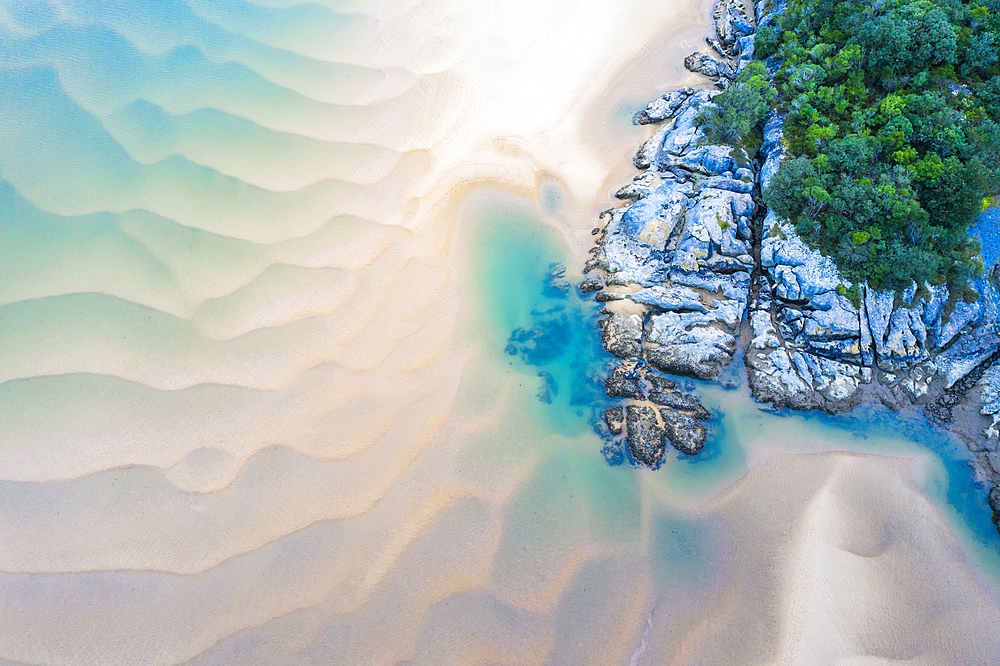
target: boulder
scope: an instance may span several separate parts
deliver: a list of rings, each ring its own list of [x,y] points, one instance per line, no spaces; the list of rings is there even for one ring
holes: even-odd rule
[[[639,315],[620,312],[614,312],[600,322],[602,342],[606,350],[614,355],[624,359],[640,358],[642,354],[642,340],[643,336],[642,319]]]
[[[694,455],[702,451],[706,438],[706,426],[687,413],[666,407],[662,407],[659,411],[664,424],[665,436],[677,450],[687,455]]]
[[[664,431],[657,421],[656,414],[652,407],[641,405],[628,405],[626,409],[627,445],[634,459],[639,463],[652,467],[657,467],[662,460],[665,449]]]
[[[674,116],[682,106],[695,91],[690,87],[684,87],[678,90],[672,91],[649,103],[644,110],[637,113],[633,119],[634,124],[641,125],[660,122]]]
[[[641,289],[628,297],[637,303],[649,305],[659,310],[680,312],[684,311],[709,312],[698,293],[689,288],[682,286],[665,287],[657,285],[657,286]]]
[[[612,398],[619,397],[640,400],[645,399],[645,390],[637,373],[627,373],[623,367],[617,366],[605,381],[605,386],[607,395]]]
[[[684,59],[684,65],[688,70],[714,79],[725,78],[732,78],[735,74],[731,66],[727,63],[719,60],[710,55],[701,53],[693,53]]]

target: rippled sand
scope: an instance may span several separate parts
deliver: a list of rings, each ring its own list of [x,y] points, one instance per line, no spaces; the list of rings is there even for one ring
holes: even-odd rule
[[[810,662],[809,653],[944,663],[949,654],[988,655],[997,601],[937,507],[923,496],[921,466],[873,457],[799,458],[801,423],[769,419],[761,436],[698,468],[682,460],[657,474],[607,466],[585,419],[570,402],[539,403],[537,377],[502,353],[509,334],[534,306],[505,276],[503,245],[540,247],[536,261],[581,264],[597,213],[631,173],[628,157],[645,133],[628,122],[642,102],[690,78],[679,61],[703,39],[711,3],[584,0],[481,2],[93,2],[53,1],[0,4],[0,534],[0,660],[34,664],[701,663]],[[858,622],[849,590],[860,583],[887,606],[885,622]],[[797,485],[772,521],[759,524],[790,474]],[[934,618],[936,630],[905,641],[918,618]],[[547,232],[506,233],[516,217]],[[752,406],[733,404],[731,418],[759,419]],[[877,549],[865,567],[845,554]],[[835,435],[823,435],[816,449],[840,448]],[[960,653],[956,635],[984,641]],[[489,257],[501,257],[488,282],[482,280]],[[747,478],[710,500],[757,462]]]

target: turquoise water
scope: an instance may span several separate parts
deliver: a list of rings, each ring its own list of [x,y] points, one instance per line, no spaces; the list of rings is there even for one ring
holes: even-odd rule
[[[538,386],[539,411],[552,431],[569,436],[584,434],[606,405],[602,374],[614,359],[602,349],[599,338],[594,335],[598,314],[592,300],[582,298],[576,286],[580,279],[578,273],[563,263],[565,248],[556,232],[540,223],[539,219],[521,209],[492,208],[483,212],[477,222],[478,236],[474,242],[484,247],[477,276],[486,295],[496,344],[502,344],[511,366],[519,368]]]

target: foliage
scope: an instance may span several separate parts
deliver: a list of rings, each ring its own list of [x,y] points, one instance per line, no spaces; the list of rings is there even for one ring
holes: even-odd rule
[[[710,107],[696,119],[696,124],[702,127],[708,140],[715,143],[732,145],[743,150],[746,155],[754,155],[760,147],[762,128],[767,114],[775,97],[767,70],[763,63],[755,61],[748,66],[732,86],[714,98],[714,105]]]
[[[1000,190],[1000,0],[790,0],[776,27],[759,30],[755,43],[758,57],[775,57],[774,97],[756,83],[750,91],[740,93],[753,79],[767,76],[759,68],[717,98],[720,110],[705,125],[711,139],[739,134],[729,142],[751,148],[763,120],[756,105],[763,100],[785,115],[785,140],[790,155],[764,192],[765,202],[790,221],[809,244],[829,254],[852,282],[866,279],[877,288],[903,288],[911,282],[949,283],[960,290],[979,268],[978,247],[967,230],[982,209],[984,199]]]

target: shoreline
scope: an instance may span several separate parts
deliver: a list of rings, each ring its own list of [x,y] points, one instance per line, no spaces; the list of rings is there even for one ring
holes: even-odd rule
[[[603,347],[623,361],[608,377],[608,396],[625,401],[606,412],[606,428],[599,426],[609,460],[623,453],[635,464],[658,468],[667,445],[695,456],[706,435],[692,404],[659,393],[665,374],[718,381],[721,370],[740,358],[746,367],[752,398],[777,409],[818,410],[837,415],[864,404],[882,404],[896,411],[922,410],[929,421],[961,437],[976,459],[973,472],[997,520],[1000,515],[1000,454],[997,425],[1000,420],[1000,297],[988,269],[975,285],[980,298],[974,303],[960,302],[947,314],[948,288],[928,286],[927,295],[918,296],[915,285],[900,295],[856,285],[861,296],[853,303],[843,291],[851,285],[828,258],[807,246],[792,226],[766,207],[760,195],[785,157],[782,116],[769,112],[761,148],[744,166],[733,160],[729,146],[708,144],[695,120],[718,92],[685,87],[666,93],[635,116],[636,124],[654,124],[658,131],[638,149],[634,163],[641,173],[614,195],[625,204],[604,211],[580,289],[603,304],[601,330]],[[758,27],[774,21],[785,5],[758,1],[750,18],[739,0],[720,0],[714,9],[715,37],[705,39],[717,57],[698,52],[685,59],[685,67],[715,79],[717,88],[726,89],[753,59],[753,38]]]

